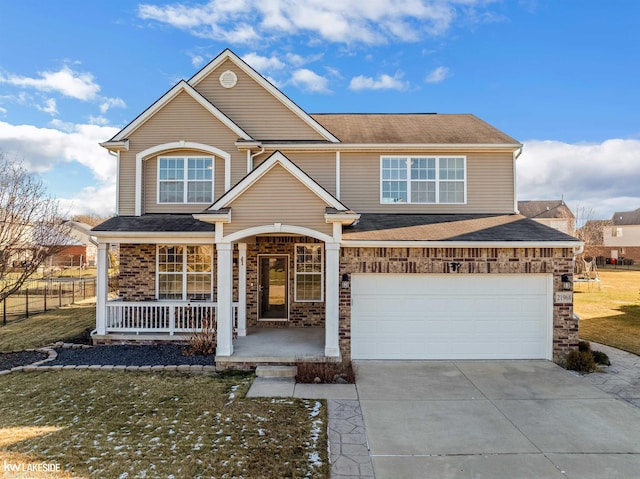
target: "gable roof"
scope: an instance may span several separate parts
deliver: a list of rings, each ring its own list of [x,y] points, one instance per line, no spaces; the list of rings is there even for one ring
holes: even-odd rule
[[[249,76],[303,121],[329,142],[335,143],[340,141],[335,136],[322,125],[313,118],[265,78],[229,49],[225,50],[205,66],[188,80],[190,86],[197,87],[198,83],[205,78],[226,60],[229,60]]]
[[[101,146],[108,147],[110,143],[120,142],[126,139],[156,113],[181,93],[185,92],[206,109],[215,117],[236,134],[243,140],[252,140],[251,136],[247,133],[222,112],[211,103],[202,95],[183,79],[172,88],[137,117],[113,137],[105,143],[101,143]]]
[[[402,143],[417,144],[447,144],[504,145],[520,146],[519,142],[480,119],[471,114],[435,114],[426,113],[422,114],[312,114],[311,116],[340,139],[342,143],[361,144],[398,144]]]
[[[326,203],[330,207],[342,212],[350,211],[347,207],[319,184],[279,151],[274,151],[268,158],[249,173],[201,214],[213,213],[217,213],[227,207],[237,198],[267,173],[277,165],[281,166],[302,183]]]
[[[564,202],[563,200],[534,200],[532,201],[518,201],[518,210],[521,215],[531,218],[546,218],[569,219],[576,218],[572,212]]]
[[[632,211],[622,212],[614,212],[612,219],[614,225],[640,225],[640,208]]]

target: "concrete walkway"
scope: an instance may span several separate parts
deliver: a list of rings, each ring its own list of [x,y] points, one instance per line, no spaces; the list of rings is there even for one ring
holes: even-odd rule
[[[461,478],[574,478],[589,479],[638,477],[640,469],[640,410],[591,385],[588,380],[573,374],[548,361],[356,361],[357,387],[376,477],[380,479],[433,477],[454,479]]]

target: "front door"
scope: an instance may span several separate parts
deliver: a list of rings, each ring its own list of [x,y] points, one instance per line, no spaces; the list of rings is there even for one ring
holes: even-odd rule
[[[271,255],[269,256],[259,256],[259,273],[258,284],[259,291],[258,320],[288,320],[288,256],[284,255]]]

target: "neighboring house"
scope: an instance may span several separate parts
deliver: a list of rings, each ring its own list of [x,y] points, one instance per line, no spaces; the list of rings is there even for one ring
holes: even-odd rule
[[[96,262],[97,248],[98,242],[92,235],[90,225],[80,222],[70,220],[63,222],[64,232],[58,239],[61,249],[52,256],[47,259],[43,265],[44,269],[63,268],[83,268],[89,266],[95,266]]]
[[[624,212],[615,212],[609,225],[603,228],[603,240],[605,248],[605,253],[611,260],[611,262],[618,262],[624,259],[636,262],[640,261],[640,208],[635,210]]]
[[[568,234],[573,235],[575,231],[575,216],[563,200],[538,200],[534,201],[518,201],[518,212],[522,215],[562,232]]]
[[[563,291],[562,278],[570,286],[573,257],[582,244],[575,238],[516,214],[515,166],[522,144],[471,114],[308,114],[228,49],[192,77],[178,83],[103,146],[118,157],[117,216],[91,230],[99,240],[96,342],[181,339],[214,315],[217,322],[217,366],[224,367],[246,361],[253,365],[271,358],[257,353],[249,360],[236,354],[236,346],[269,331],[286,337],[287,331],[322,331],[324,358],[418,359],[545,358],[560,361],[578,342],[578,321],[573,315],[571,294]],[[120,300],[107,302],[107,245],[120,244]]]

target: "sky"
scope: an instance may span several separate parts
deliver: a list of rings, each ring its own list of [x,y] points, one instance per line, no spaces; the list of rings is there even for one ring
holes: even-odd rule
[[[640,208],[640,28],[640,2],[633,0],[342,0],[193,0],[184,1],[78,0],[52,1],[38,0],[0,1],[0,151],[42,177],[50,193],[60,200],[63,210],[71,214],[114,215],[116,160],[97,144],[110,138],[180,80],[189,78],[224,49],[229,47],[309,113],[406,112],[472,113],[525,144],[517,163],[518,200],[561,199],[587,219],[610,218],[613,212]]]

